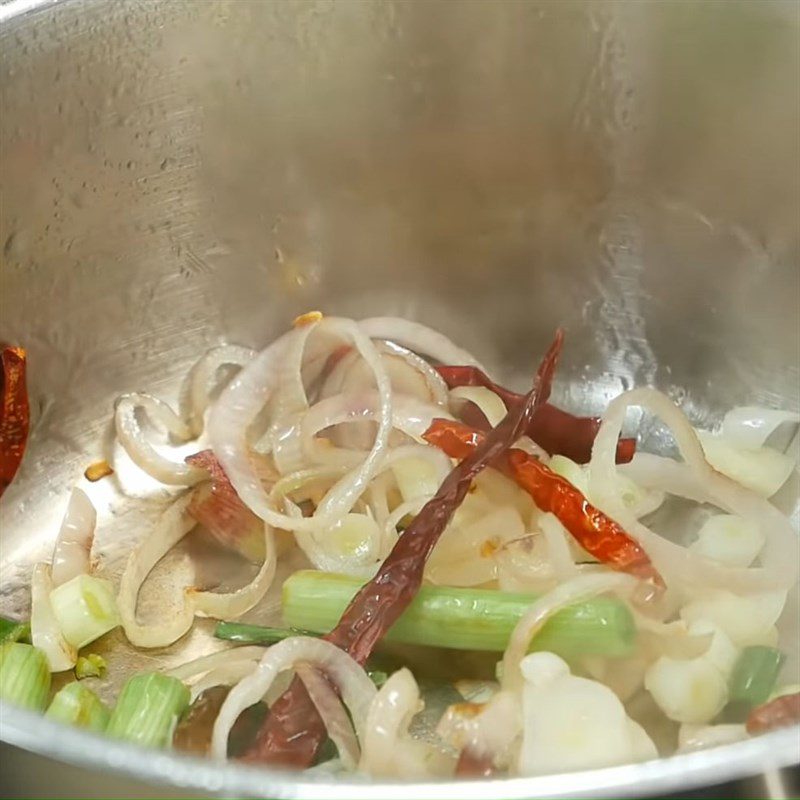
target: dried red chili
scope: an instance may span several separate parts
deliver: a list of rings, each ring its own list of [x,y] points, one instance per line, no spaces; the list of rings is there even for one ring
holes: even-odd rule
[[[448,475],[435,495],[422,509],[400,538],[374,578],[363,587],[350,603],[337,625],[325,638],[348,652],[358,663],[364,663],[377,643],[414,598],[421,583],[426,560],[455,510],[464,499],[475,476],[490,463],[500,457],[526,430],[536,410],[549,396],[551,382],[563,341],[563,333],[559,330],[538,371],[532,390],[506,416],[498,426],[483,436],[482,442]],[[253,746],[246,756],[248,760],[299,767],[310,764],[325,735],[324,727],[300,680],[296,677],[289,689],[274,705]]]
[[[21,347],[3,346],[2,351],[2,383],[0,390],[2,397],[0,408],[0,497],[16,475],[24,453],[29,431],[30,410],[26,384],[26,351]]]
[[[504,455],[502,466],[519,485],[528,492],[541,510],[553,513],[585,550],[612,568],[661,583],[661,579],[644,550],[621,526],[590,503],[581,492],[568,481],[555,473],[536,458],[518,449],[512,449]],[[456,421],[436,419],[424,435],[425,440],[441,449],[452,458],[463,458],[480,446],[484,434]]]
[[[590,461],[592,446],[601,423],[599,417],[578,417],[547,403],[539,407],[527,431],[528,435],[548,453],[563,455],[581,464]],[[480,369],[470,366],[437,366],[437,370],[451,389],[462,386],[481,386],[489,389],[498,395],[509,409],[522,401],[522,395],[509,390],[494,382]],[[637,441],[632,438],[619,440],[616,456],[617,463],[627,463],[633,458]],[[474,425],[475,417],[464,420]]]
[[[746,720],[746,729],[749,734],[758,734],[782,727],[794,725],[800,721],[800,692],[778,697],[753,709]]]

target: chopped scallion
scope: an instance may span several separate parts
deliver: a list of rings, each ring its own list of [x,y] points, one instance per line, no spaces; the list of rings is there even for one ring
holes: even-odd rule
[[[50,689],[51,677],[46,656],[42,651],[28,644],[9,641],[0,645],[0,699],[31,710],[44,710]]]
[[[81,574],[54,589],[50,595],[51,605],[64,637],[68,643],[77,648],[87,645],[120,624],[113,586],[110,581],[85,574]]]
[[[751,646],[743,649],[734,665],[729,684],[729,704],[725,714],[727,720],[743,720],[752,708],[767,701],[774,687],[784,659],[783,653],[775,648],[764,646]]]
[[[86,656],[80,656],[77,660],[75,668],[75,677],[80,680],[90,677],[104,677],[107,670],[107,665],[105,659],[95,653],[91,653]]]
[[[170,743],[174,729],[180,717],[189,705],[190,695],[189,689],[178,679],[159,673],[143,673],[130,677],[123,687],[111,716],[107,731],[107,735],[130,741],[143,746],[164,747]]]
[[[30,643],[31,637],[30,625],[27,623],[22,623],[10,620],[0,617],[0,643],[8,641]]]
[[[94,692],[77,682],[71,682],[63,687],[54,697],[46,713],[47,717],[63,723],[85,728],[94,731],[101,732],[106,729],[110,718],[110,712]]]

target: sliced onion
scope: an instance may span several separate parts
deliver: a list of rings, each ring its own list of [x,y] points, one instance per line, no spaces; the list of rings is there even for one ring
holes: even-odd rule
[[[508,542],[495,553],[499,588],[503,591],[514,592],[548,592],[557,584],[553,567],[549,560],[546,541],[542,534],[530,534]]]
[[[710,559],[731,567],[749,567],[755,560],[764,546],[764,535],[754,520],[733,515],[719,514],[708,518],[697,533],[697,539],[690,545],[691,549]]]
[[[273,423],[269,432],[269,445],[267,449],[260,449],[260,453],[271,452],[277,471],[282,475],[296,472],[309,466],[307,458],[303,448],[303,440],[301,433],[300,426],[305,414],[297,413],[284,418],[280,423]]]
[[[568,533],[556,516],[548,512],[540,517],[539,524],[544,535],[547,546],[548,559],[553,568],[554,576],[560,581],[566,581],[577,576],[578,572],[569,544]]]
[[[266,652],[266,647],[255,645],[228,648],[191,660],[167,671],[166,674],[186,682],[200,675],[217,670],[221,667],[238,662],[257,662]]]
[[[636,484],[649,489],[661,488],[664,493],[681,497],[700,503],[705,503],[707,494],[699,478],[685,464],[663,456],[638,451],[629,463],[617,466],[617,470],[626,477],[630,477]]]
[[[708,651],[713,638],[711,634],[700,634],[690,633],[688,625],[682,620],[677,620],[665,623],[654,619],[638,611],[635,607],[631,607],[635,622],[646,649],[653,652],[659,656],[666,656],[677,660],[697,658],[703,655]]]
[[[523,680],[520,665],[528,650],[532,640],[551,616],[567,606],[584,601],[599,594],[612,591],[631,590],[636,586],[637,580],[628,574],[605,572],[579,576],[558,586],[532,604],[515,626],[504,654],[502,664],[502,688],[513,691],[521,688]]]
[[[484,703],[461,703],[449,707],[442,717],[437,727],[437,733],[441,738],[460,752],[466,749],[479,756],[488,756],[496,766],[504,766],[508,765],[515,742],[522,733],[522,722],[520,697],[517,693],[506,691],[497,691]]]
[[[487,703],[499,690],[499,683],[496,681],[492,681],[476,679],[461,679],[454,682],[453,686],[464,699],[466,701],[472,703]]]
[[[216,686],[229,686],[237,683],[254,670],[257,662],[264,654],[266,648],[258,646],[245,646],[223,650],[194,660],[170,670],[166,673],[190,685],[191,703],[205,691]]]
[[[321,329],[315,324],[309,324],[296,329],[296,334],[290,338],[277,377],[277,385],[272,402],[271,410],[273,418],[277,420],[303,412],[308,406],[308,400],[303,377],[303,359],[309,339],[314,333]]]
[[[50,566],[43,563],[35,564],[31,581],[31,638],[33,645],[45,653],[51,672],[60,672],[73,668],[77,659],[77,650],[64,639],[50,602],[50,594],[53,588]]]
[[[341,762],[346,769],[353,770],[357,767],[361,752],[353,726],[339,697],[325,678],[312,666],[304,662],[300,662],[295,665],[296,673],[303,683],[313,703],[323,722],[329,737],[336,746]]]
[[[334,686],[349,710],[360,741],[365,741],[365,729],[369,707],[376,694],[375,686],[361,666],[344,651],[325,640],[299,636],[288,638],[268,648],[255,670],[236,685],[225,699],[213,728],[211,750],[213,756],[219,759],[226,759],[228,739],[232,726],[243,711],[263,698],[279,673],[294,666],[298,662],[306,662],[323,671]]]
[[[175,462],[159,454],[148,440],[136,417],[136,410],[141,409],[147,412],[151,420],[158,423],[166,432],[179,441],[189,441],[192,437],[192,431],[166,403],[149,395],[138,393],[124,394],[117,400],[115,412],[115,422],[118,439],[131,459],[138,467],[157,480],[170,485],[193,485],[208,476],[204,471],[188,465],[183,462]]]
[[[373,447],[356,470],[346,475],[331,489],[326,507],[311,518],[294,519],[275,510],[253,468],[248,450],[247,431],[274,390],[281,361],[287,348],[298,334],[297,329],[278,340],[265,350],[233,380],[213,406],[209,422],[209,433],[213,449],[241,499],[266,522],[276,528],[312,531],[331,524],[348,512],[375,474],[386,454],[392,419],[392,401],[389,381],[374,345],[350,319],[326,318],[322,322],[314,323],[317,327],[324,325],[329,332],[350,339],[374,371],[380,399],[379,425]]]
[[[191,499],[191,494],[185,494],[177,499],[164,513],[156,526],[134,550],[129,557],[121,579],[117,603],[125,634],[131,643],[140,647],[159,647],[169,645],[185,634],[191,627],[195,609],[183,590],[179,609],[165,614],[165,621],[152,624],[140,624],[135,617],[139,591],[146,578],[161,558],[195,526],[196,522],[187,515],[186,509]]]
[[[451,523],[437,543],[426,566],[425,575],[433,583],[452,586],[474,586],[496,579],[497,565],[494,555],[505,542],[522,536],[525,530],[523,522],[514,506],[505,505],[494,508],[475,522],[463,526]]]
[[[373,777],[395,777],[402,776],[406,778],[421,777],[428,773],[418,748],[406,749],[409,726],[413,716],[423,708],[417,684],[410,670],[402,668],[392,674],[374,698],[370,706],[361,740],[362,748],[359,770]]]
[[[315,324],[300,327],[288,344],[278,371],[276,387],[270,406],[272,421],[268,434],[270,446],[277,469],[282,474],[297,471],[305,466],[301,443],[297,433],[298,425],[309,404],[303,374],[303,359],[309,339],[318,328]],[[316,363],[325,364],[320,353]]]
[[[90,553],[94,536],[97,516],[95,508],[85,493],[79,488],[75,487],[72,491],[55,545],[52,560],[52,580],[54,588],[81,574],[90,572]]]
[[[765,445],[769,437],[782,425],[790,423],[795,425],[800,422],[800,414],[791,411],[771,409],[748,406],[735,408],[727,412],[722,423],[721,436],[735,446],[751,449],[759,448]]]
[[[668,397],[653,389],[641,388],[622,394],[610,403],[593,446],[589,485],[594,499],[639,542],[669,586],[690,592],[700,586],[746,592],[777,588],[787,588],[795,583],[800,565],[800,542],[789,521],[769,502],[717,472],[707,462],[696,434],[683,413]],[[646,459],[651,481],[656,463],[662,471],[656,484],[665,491],[712,504],[726,511],[757,522],[767,537],[759,567],[746,569],[725,567],[662,537],[637,520],[623,504],[616,492],[614,455],[626,411],[631,406],[647,407],[671,428],[685,463]],[[640,468],[635,479],[641,483],[646,479]]]
[[[156,647],[169,645],[189,630],[195,615],[210,616],[220,619],[235,619],[253,607],[262,599],[270,587],[276,571],[277,559],[274,536],[269,526],[264,525],[264,560],[257,574],[250,583],[234,591],[225,593],[201,591],[189,586],[183,590],[179,610],[164,623],[143,625],[137,622],[136,611],[139,591],[146,578],[161,558],[190,531],[195,527],[196,522],[187,512],[192,499],[191,493],[179,498],[164,514],[156,527],[131,554],[122,576],[118,599],[118,604],[124,630],[132,644],[142,647]]]
[[[411,351],[392,342],[375,341],[375,345],[381,357],[390,379],[394,393],[411,397],[445,407],[448,401],[448,387],[437,371],[425,360]],[[375,388],[371,373],[367,366],[359,354],[351,350],[337,362],[325,380],[320,392],[320,399],[345,392],[352,394]]]
[[[388,494],[392,481],[390,476],[387,472],[383,472],[373,479],[365,495],[368,508],[368,513],[370,513],[381,528],[385,527],[387,519],[389,515],[389,501]]]
[[[704,587],[696,591],[696,597],[681,609],[681,617],[689,623],[710,622],[723,630],[738,647],[764,644],[765,637],[769,637],[774,625],[781,616],[788,596],[785,591],[774,591],[759,593],[750,593],[743,596],[724,590],[709,590]]]
[[[665,497],[664,492],[641,486],[632,478],[636,471],[630,464],[619,465],[614,475],[617,495],[635,517],[640,518],[653,512],[663,504]],[[562,455],[554,455],[547,464],[552,470],[566,479],[582,492],[592,504],[598,505],[591,493],[588,485],[589,481],[588,467],[583,466]],[[636,453],[633,459],[647,459],[649,454]]]
[[[221,666],[208,672],[190,686],[190,703],[194,701],[207,690],[218,686],[233,686],[250,674],[256,667],[256,660],[240,660]]]
[[[475,366],[485,371],[481,364],[467,351],[459,347],[447,337],[439,332],[420,323],[393,317],[377,317],[360,320],[359,325],[364,333],[372,338],[388,340],[407,348],[421,355],[428,355],[443,364]]]
[[[249,348],[233,345],[223,345],[211,349],[197,362],[190,373],[189,384],[189,399],[190,403],[189,426],[193,438],[197,438],[202,432],[204,425],[204,414],[209,404],[216,383],[219,370],[228,366],[242,367],[254,359],[257,352]]]
[[[539,513],[530,495],[515,482],[499,471],[490,467],[480,472],[475,481],[478,491],[469,496],[474,499],[476,494],[485,497],[490,507],[494,505],[508,505],[514,507],[518,512],[521,518],[528,523],[533,516],[538,520]]]
[[[340,477],[345,470],[337,467],[319,467],[287,475],[274,485],[270,494],[270,501],[273,507],[283,507],[285,515],[292,520],[302,520],[303,516],[299,507],[289,496],[300,492],[300,500],[308,499],[309,493],[300,490],[323,481],[330,482]],[[339,572],[360,577],[370,577],[374,570],[365,564],[363,558],[348,558],[339,554],[329,553],[325,546],[319,542],[313,532],[293,528],[293,523],[289,523],[284,526],[285,530],[293,531],[297,543],[309,560],[316,568],[324,571]]]
[[[293,434],[301,437],[306,458],[313,463],[330,463],[342,457],[342,449],[338,448],[333,454],[329,442],[322,442],[316,438],[320,432],[333,426],[376,420],[380,413],[380,400],[373,391],[365,391],[358,395],[348,395],[342,394],[323,399],[309,409]],[[419,441],[436,417],[451,419],[450,415],[441,407],[406,396],[396,396],[394,400],[391,427]],[[347,463],[358,462],[363,458],[363,454],[347,452]]]
[[[456,405],[460,402],[466,401],[474,403],[478,407],[492,427],[496,427],[505,416],[507,412],[506,406],[498,395],[487,388],[479,386],[463,386],[455,388],[450,391],[450,399],[456,401]]]
[[[437,409],[431,416],[443,416],[447,405],[447,387],[443,380],[427,362],[405,349],[392,344],[377,342],[375,347],[379,352],[391,384],[395,403],[405,400],[406,404],[414,402],[428,404]],[[351,351],[337,363],[324,383],[320,395],[320,402],[338,395],[357,397],[375,394],[374,382],[371,370],[357,352]],[[332,428],[330,438],[338,447],[359,450],[368,449],[373,437],[370,425],[365,421],[352,418],[346,420],[349,424]],[[395,427],[403,428],[397,422],[399,418],[395,408]]]
[[[417,497],[399,504],[387,517],[384,524],[384,531],[387,542],[395,543],[397,536],[397,526],[405,516],[418,514],[432,496],[433,495]]]
[[[319,541],[314,533],[300,530],[294,531],[297,544],[315,568],[327,572],[339,573],[367,579],[373,577],[381,560],[381,542],[380,529],[376,529],[356,552],[344,553],[334,551],[329,540]],[[298,519],[302,518],[301,510],[288,498],[284,498],[286,515]],[[334,524],[339,525],[345,522],[350,515],[346,515]]]
[[[446,408],[448,400],[448,388],[446,383],[439,373],[423,358],[412,351],[391,341],[378,342],[379,350],[396,356],[421,375],[427,387],[427,397],[423,395],[420,399],[428,400]],[[402,387],[396,387],[397,391],[403,392]]]
[[[273,581],[277,566],[277,556],[274,535],[270,526],[264,524],[264,560],[258,572],[251,582],[236,590],[226,593],[203,591],[188,589],[188,597],[193,604],[196,614],[226,620],[237,618],[252,608],[265,596]]]
[[[784,485],[795,468],[796,462],[794,457],[768,447],[760,447],[755,449],[743,448],[732,444],[724,438],[716,436],[706,431],[698,431],[698,436],[702,445],[706,459],[712,467],[736,482],[764,497],[771,497]]]
[[[343,466],[319,466],[298,471],[282,477],[270,488],[269,501],[272,508],[280,508],[286,498],[293,498],[301,502],[313,497],[312,486],[321,491],[321,485],[330,485],[347,472],[347,468]],[[291,530],[291,523],[282,529]]]
[[[327,329],[344,337],[349,337],[364,360],[372,369],[378,391],[377,416],[378,428],[372,448],[357,469],[345,476],[331,489],[315,515],[332,522],[341,517],[351,509],[357,499],[377,473],[386,455],[393,416],[393,401],[390,381],[381,361],[381,357],[372,343],[351,320],[328,318],[322,324],[327,323]],[[311,411],[305,415],[303,422],[304,427]],[[312,524],[310,528],[319,527]]]
[[[275,389],[281,376],[285,355],[303,334],[304,329],[294,329],[276,340],[235,376],[212,406],[208,422],[208,430],[212,448],[241,499],[262,519],[266,504],[266,498],[262,483],[255,471],[248,452],[248,432]],[[276,524],[274,519],[266,521]]]
[[[316,481],[334,478],[342,475],[342,467],[321,467],[303,471],[287,476],[276,483],[271,490],[269,500],[272,507],[283,505],[288,522],[282,525],[283,529],[293,531],[300,547],[315,566],[325,571],[341,572],[358,577],[372,577],[379,562],[388,552],[396,536],[391,533],[394,524],[408,512],[404,510],[400,516],[391,514],[384,527],[387,532],[381,540],[376,542],[376,546],[354,556],[332,552],[326,542],[325,535],[331,526],[319,526],[318,530],[306,531],[301,523],[305,520],[297,506],[288,496]],[[375,477],[379,477],[398,463],[411,459],[424,460],[432,465],[440,483],[452,468],[449,460],[439,449],[424,445],[405,445],[390,450]],[[330,492],[322,500],[318,509],[324,507]],[[416,503],[408,509],[419,509]]]

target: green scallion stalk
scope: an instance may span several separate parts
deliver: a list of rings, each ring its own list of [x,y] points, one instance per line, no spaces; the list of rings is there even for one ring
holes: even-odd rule
[[[163,747],[170,744],[174,728],[180,717],[189,705],[190,695],[189,689],[177,678],[158,673],[142,673],[131,677],[124,685],[111,716],[106,732],[110,736],[127,740],[143,746]]]
[[[104,732],[112,714],[94,692],[77,682],[71,682],[63,687],[54,697],[47,711],[45,716],[60,722],[98,732]]]
[[[75,675],[78,680],[82,680],[89,677],[104,677],[107,671],[107,664],[104,658],[98,654],[90,653],[85,656],[78,657],[75,667]]]
[[[22,623],[10,620],[0,617],[0,643],[8,641],[11,642],[21,642],[30,643],[30,625],[27,623]]]
[[[8,641],[0,645],[0,699],[28,709],[41,711],[46,707],[51,681],[51,677],[46,656],[42,651],[28,644]]]
[[[732,709],[745,713],[754,707],[767,701],[774,687],[784,659],[783,653],[775,648],[764,646],[751,646],[743,649],[734,666],[729,683],[729,702]]]
[[[533,595],[490,590],[426,586],[421,588],[416,597],[387,634],[387,639],[398,642],[466,650],[503,651],[516,624],[537,598]],[[621,600],[599,597],[567,608],[553,616],[534,639],[531,649],[552,651],[568,659],[583,656],[625,657],[633,651],[636,635],[635,623],[627,606]],[[333,628],[352,598],[362,586],[362,582],[353,578],[308,569],[294,574],[283,583],[282,606],[284,619],[289,626],[325,634]]]
[[[90,643],[120,624],[113,585],[108,581],[91,575],[81,574],[54,589],[50,595],[51,605],[64,637],[73,647],[80,648]]]
[[[215,629],[215,636],[220,639],[242,643],[269,645],[293,636],[320,636],[319,632],[305,630],[293,628],[281,628],[234,622],[219,621]]]

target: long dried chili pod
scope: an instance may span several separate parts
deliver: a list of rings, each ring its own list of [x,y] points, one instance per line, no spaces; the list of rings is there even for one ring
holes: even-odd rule
[[[644,550],[620,525],[590,503],[580,491],[568,481],[555,473],[536,458],[518,449],[513,449],[504,455],[502,466],[521,488],[528,492],[542,511],[553,513],[581,546],[600,561],[611,567],[661,584],[661,580]],[[436,419],[424,435],[426,441],[439,447],[450,457],[463,458],[480,446],[485,434],[456,421]]]
[[[548,453],[564,455],[577,463],[586,463],[590,460],[592,447],[601,423],[599,417],[580,417],[564,411],[549,403],[544,403],[537,410],[526,433]],[[443,365],[436,368],[450,389],[465,386],[478,386],[486,388],[497,394],[508,408],[512,408],[523,400],[523,396],[504,387],[491,380],[482,370],[473,366],[455,366]],[[617,463],[627,463],[632,459],[637,444],[634,437],[619,440],[616,456]]]
[[[0,388],[0,497],[10,484],[17,472],[24,453],[28,437],[30,420],[30,409],[26,383],[26,352],[22,347],[3,346],[0,358],[2,362],[2,384]]]

